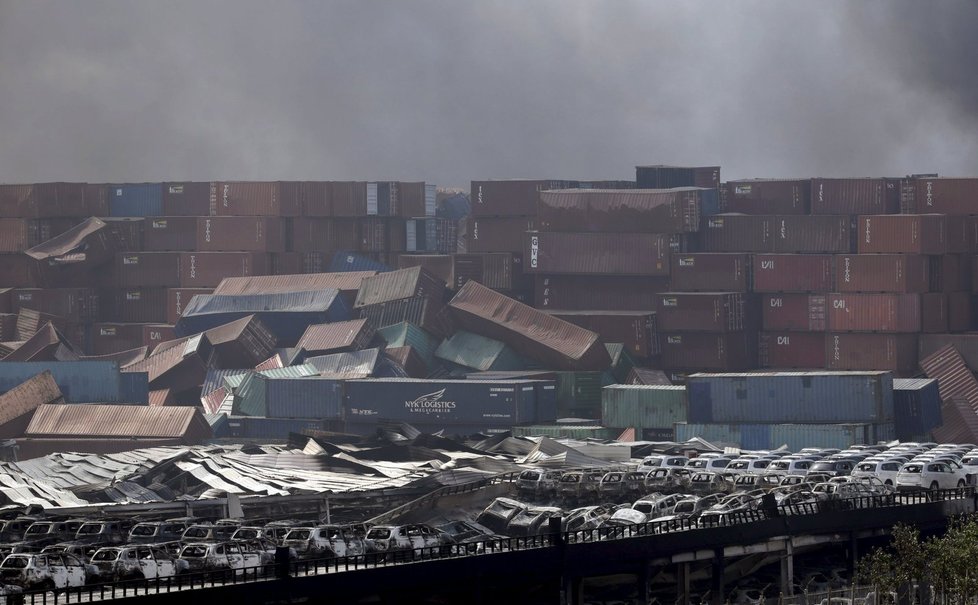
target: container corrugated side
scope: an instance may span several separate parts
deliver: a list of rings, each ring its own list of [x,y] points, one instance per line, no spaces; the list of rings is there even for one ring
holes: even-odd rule
[[[45,371],[50,371],[68,403],[114,403],[120,401],[120,371],[117,362],[101,361],[67,361],[65,362],[8,362],[0,363],[0,391],[6,392],[32,377]]]
[[[919,339],[919,356],[922,360],[948,345],[952,345],[960,354],[971,371],[978,372],[978,334],[920,334]]]
[[[827,368],[833,370],[887,370],[906,375],[918,371],[917,342],[918,334],[853,333],[827,333],[826,338],[826,352]]]
[[[471,217],[466,219],[464,233],[465,251],[469,253],[500,252],[522,253],[524,248],[524,233],[537,229],[537,223],[534,217]]]
[[[435,357],[455,365],[480,371],[512,371],[524,369],[527,364],[517,353],[503,343],[480,335],[461,330],[456,332],[440,344],[434,353]]]
[[[268,379],[266,383],[266,408],[268,417],[285,418],[338,418],[342,416],[343,402],[343,381],[316,377],[306,378],[280,378]]]
[[[811,213],[818,215],[839,215],[884,214],[899,212],[899,206],[889,203],[892,198],[887,195],[887,185],[883,178],[813,178],[811,182]]]
[[[656,324],[663,332],[730,332],[757,329],[756,299],[750,294],[733,292],[668,292],[658,296],[656,308]]]
[[[922,215],[864,215],[858,217],[857,249],[860,254],[877,253],[942,254],[948,251],[948,242],[945,216],[936,214],[924,214]]]
[[[656,313],[648,311],[606,311],[602,310],[570,311],[549,311],[554,316],[599,334],[603,343],[623,343],[631,356],[642,358],[650,357],[659,354]]]
[[[723,214],[704,218],[699,233],[699,243],[702,252],[750,252],[755,253],[774,252],[774,234],[772,222],[772,217],[734,214]]]
[[[675,254],[671,256],[670,281],[672,291],[706,291],[747,292],[751,290],[751,258],[750,254],[734,253],[699,253],[697,254]]]
[[[761,332],[759,336],[758,356],[759,366],[763,368],[784,369],[821,369],[826,367],[825,335],[821,332],[798,332],[779,331],[775,332]]]
[[[978,178],[924,178],[916,180],[913,184],[915,190],[916,212],[931,212],[952,215],[969,215],[975,213],[975,201],[978,197]]]
[[[162,202],[163,192],[161,183],[144,183],[136,184],[127,183],[106,185],[109,209],[109,215],[115,217],[140,217],[159,216],[163,214]]]
[[[825,331],[828,326],[827,296],[822,294],[804,294],[788,293],[786,294],[766,294],[761,296],[761,310],[762,326],[765,331]]]
[[[892,427],[888,430],[884,424],[882,428],[869,424],[822,424],[808,425],[792,424],[770,425],[736,424],[697,424],[692,423],[675,425],[676,441],[686,441],[696,436],[712,443],[736,445],[748,450],[772,450],[786,445],[789,451],[798,451],[805,447],[812,447],[844,449],[855,444],[875,443],[877,439],[876,435],[892,432]]]
[[[835,283],[833,257],[829,255],[787,254],[754,254],[753,259],[753,288],[755,292],[826,292],[832,290]]]
[[[757,333],[752,331],[720,333],[691,332],[679,333],[660,333],[661,361],[662,368],[678,371],[701,371],[706,370],[729,371],[740,371],[754,369],[757,364]]]
[[[715,195],[715,191],[689,187],[668,189],[641,189],[621,190],[599,189],[571,189],[540,192],[537,207],[537,217],[540,231],[587,232],[685,233],[698,231],[701,213],[701,195]]]
[[[687,421],[687,413],[686,388],[681,386],[633,385],[610,385],[602,388],[602,424],[610,427],[633,428],[641,430],[650,428],[661,429],[671,428],[674,423]]]
[[[405,321],[379,329],[378,333],[385,339],[389,347],[400,347],[411,346],[415,351],[429,367],[433,364],[435,352],[440,343],[438,339],[417,325]]]
[[[828,330],[840,332],[879,332],[916,333],[921,330],[920,294],[854,293],[831,293],[826,296],[826,308],[828,312]]]
[[[658,293],[670,291],[668,277],[654,278],[647,277],[598,275],[587,276],[546,274],[534,276],[534,298],[536,307],[541,309],[576,310],[589,310],[593,309],[608,310],[650,311],[655,309]]]
[[[682,236],[628,233],[576,233],[532,232],[525,235],[526,246],[524,250],[525,270],[529,273],[638,275],[665,276],[669,275],[669,258],[672,250],[683,252]]]
[[[857,254],[835,256],[836,290],[840,292],[873,292],[918,293],[928,292],[930,285],[930,259],[925,255],[890,254]]]
[[[725,185],[725,204],[724,211],[759,215],[776,214],[794,214],[803,215],[809,212],[811,185],[810,179],[779,180],[775,179],[756,179],[750,180],[728,181]]]
[[[853,224],[849,216],[824,215],[794,216],[772,216],[772,226],[774,234],[774,252],[783,253],[848,253],[854,250]]]
[[[301,434],[305,431],[320,431],[323,426],[322,420],[314,419],[270,418],[258,417],[245,417],[229,416],[228,421],[228,430],[231,438],[284,440],[288,438],[290,432]]]
[[[894,390],[895,428],[897,438],[903,441],[909,441],[919,436],[928,434],[931,430],[941,425],[943,421],[941,411],[942,403],[937,379],[894,379]]]

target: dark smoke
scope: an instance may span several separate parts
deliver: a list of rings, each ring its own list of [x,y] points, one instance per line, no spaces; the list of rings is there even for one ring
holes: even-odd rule
[[[680,2],[537,0],[533,2],[432,0],[279,1],[59,2],[34,0],[0,2],[0,180],[12,183],[51,180],[140,181],[191,179],[422,179],[446,185],[467,185],[469,179],[519,177],[632,178],[635,163],[721,164],[724,177],[901,175],[911,172],[974,173],[978,81],[972,76],[978,53],[972,29],[978,21],[978,4],[963,2]]]

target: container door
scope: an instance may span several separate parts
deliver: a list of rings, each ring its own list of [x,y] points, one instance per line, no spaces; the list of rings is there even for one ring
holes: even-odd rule
[[[378,184],[367,182],[367,215],[374,216],[378,215]]]
[[[687,385],[689,401],[689,421],[696,423],[712,423],[712,405],[710,384],[702,382],[694,382]]]
[[[432,217],[436,215],[436,186],[432,184],[425,184],[425,216]]]

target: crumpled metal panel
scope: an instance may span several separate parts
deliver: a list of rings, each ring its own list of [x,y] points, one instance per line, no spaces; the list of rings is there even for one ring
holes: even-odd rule
[[[953,345],[947,345],[919,362],[928,378],[937,378],[941,397],[945,403],[942,408],[943,425],[933,430],[934,435],[943,441],[954,442],[978,442],[978,383],[961,356]]]

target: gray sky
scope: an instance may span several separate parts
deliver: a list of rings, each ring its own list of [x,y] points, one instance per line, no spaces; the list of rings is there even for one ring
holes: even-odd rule
[[[481,178],[634,178],[635,164],[721,165],[723,179],[772,176],[871,176],[929,172],[960,176],[977,174],[978,58],[978,3],[969,1],[673,1],[486,0],[214,1],[0,0],[0,182],[29,182],[49,180],[126,181],[248,179],[411,179],[462,186]]]

